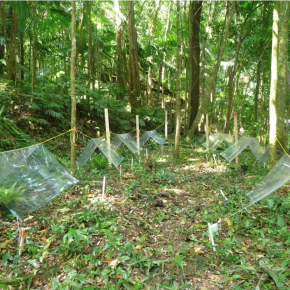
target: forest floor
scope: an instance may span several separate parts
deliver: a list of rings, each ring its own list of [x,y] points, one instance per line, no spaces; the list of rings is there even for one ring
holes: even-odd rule
[[[19,225],[15,220],[0,220],[0,247],[2,259],[0,266],[0,289],[147,289],[198,289],[202,290],[229,289],[290,289],[290,235],[290,200],[287,185],[247,210],[241,210],[248,202],[246,194],[260,182],[267,172],[263,165],[252,158],[247,171],[242,173],[240,165],[230,164],[217,155],[207,154],[201,146],[183,145],[180,150],[180,160],[174,163],[172,155],[173,147],[168,146],[161,148],[157,146],[149,150],[153,160],[153,169],[144,167],[144,155],[139,163],[136,157],[132,166],[130,153],[122,165],[122,175],[114,167],[104,171],[93,168],[88,163],[78,174],[79,183],[69,191],[61,195],[45,207],[23,218]],[[217,251],[214,251],[208,234],[208,223],[213,224],[219,222],[219,231],[214,236]],[[26,230],[21,255],[19,255],[19,227]],[[102,197],[102,183],[104,173],[106,177],[106,189]]]

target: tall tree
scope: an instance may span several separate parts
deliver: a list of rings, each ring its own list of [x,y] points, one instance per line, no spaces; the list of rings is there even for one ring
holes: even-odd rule
[[[278,95],[277,108],[278,115],[277,124],[277,138],[279,141],[282,150],[287,149],[288,143],[287,137],[285,133],[284,126],[287,111],[286,110],[286,99],[288,90],[287,81],[287,73],[288,51],[288,45],[289,23],[289,1],[281,1],[280,4],[279,27],[279,38],[278,69],[278,88],[277,97]]]
[[[288,44],[287,46],[288,38],[288,27],[289,3],[282,1],[275,1],[274,5],[273,14],[272,41],[271,68],[271,82],[269,104],[269,117],[270,123],[269,146],[269,156],[268,167],[269,169],[273,167],[276,161],[276,152],[277,148],[284,149],[286,136],[285,137],[284,127],[285,109],[287,89],[286,85],[287,81],[287,60]]]
[[[121,13],[119,4],[119,0],[114,0],[115,19],[115,23],[116,45],[116,55],[117,77],[117,85],[118,83],[117,99],[122,99],[126,90],[126,78],[127,74],[126,63],[126,58],[125,49],[124,36],[122,22],[123,15]]]
[[[9,13],[11,16],[11,20],[9,29],[10,31],[10,36],[9,51],[7,57],[7,76],[8,80],[12,80],[16,83],[17,63],[17,37],[18,17],[18,13],[16,9],[13,9],[10,5],[9,9]]]
[[[76,138],[76,133],[75,131],[77,126],[76,125],[76,104],[75,83],[75,76],[76,54],[76,2],[72,0],[71,5],[72,9],[71,11],[72,15],[71,22],[71,58],[70,79],[70,83],[71,105],[71,130],[72,128],[71,135],[71,167],[70,171],[72,175],[74,175],[76,166],[76,144],[75,146]]]
[[[189,38],[189,50],[190,66],[189,64],[190,70],[189,92],[190,106],[190,114],[189,127],[190,127],[197,115],[199,106],[200,94],[200,36],[199,38],[200,30],[200,26],[202,6],[202,1],[191,1],[189,5],[189,27],[190,31]]]
[[[212,72],[209,84],[201,101],[200,107],[199,108],[198,113],[187,134],[186,139],[189,140],[192,136],[193,135],[204,112],[207,101],[208,100],[213,88],[214,88],[220,65],[225,48],[226,47],[227,39],[233,16],[236,9],[236,5],[237,4],[234,3],[230,4],[226,4],[232,6],[227,6],[227,10],[225,22],[225,26],[217,58],[217,61]]]
[[[128,68],[129,74],[129,96],[128,103],[129,107],[134,107],[139,108],[140,87],[139,70],[139,66],[137,46],[137,34],[135,25],[134,8],[134,1],[129,1],[128,4],[128,24],[129,36],[128,34],[129,40],[129,70]]]
[[[175,113],[176,111],[175,120],[175,133],[174,152],[174,158],[177,159],[179,158],[180,135],[181,131],[181,108],[180,104],[181,78],[181,29],[180,4],[180,0],[176,1],[177,8],[176,23],[177,39],[177,43],[176,64],[176,84]]]
[[[154,106],[153,89],[153,75],[154,69],[153,71],[154,61],[152,45],[152,41],[154,38],[156,25],[157,23],[158,14],[160,7],[161,1],[159,0],[155,0],[155,8],[153,14],[153,18],[150,30],[150,42],[149,42],[151,54],[148,59],[149,64],[148,73],[148,103],[147,101],[148,107],[151,107],[153,104]]]

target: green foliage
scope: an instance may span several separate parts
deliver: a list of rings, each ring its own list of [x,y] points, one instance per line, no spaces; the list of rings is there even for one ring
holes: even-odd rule
[[[94,154],[92,158],[91,157],[91,161],[94,167],[98,169],[104,169],[108,168],[109,163],[107,157],[100,153],[98,154]]]
[[[25,190],[24,190],[23,186],[21,186],[17,187],[17,183],[16,182],[9,188],[7,188],[3,186],[0,187],[0,204],[6,205],[13,201],[20,200],[22,199],[22,196]]]
[[[176,182],[176,178],[174,174],[168,171],[164,170],[160,170],[155,173],[155,175],[156,179],[163,182],[168,183],[174,183]]]

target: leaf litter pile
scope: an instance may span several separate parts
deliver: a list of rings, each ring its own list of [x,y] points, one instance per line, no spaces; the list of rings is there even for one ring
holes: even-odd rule
[[[173,161],[172,147],[156,148],[150,151],[152,164],[145,166],[144,156],[131,162],[131,154],[122,164],[122,174],[114,168],[99,170],[88,164],[78,174],[79,183],[68,192],[62,194],[47,206],[25,217],[18,223],[13,219],[1,219],[1,228],[0,247],[2,260],[1,267],[0,288],[5,289],[176,289],[290,289],[290,246],[289,226],[290,202],[287,185],[247,210],[241,210],[248,202],[246,194],[255,187],[267,172],[263,165],[253,159],[246,171],[241,169],[242,157],[239,164],[227,163],[216,155],[206,153],[202,148],[183,145],[178,162]],[[208,234],[208,223],[213,224],[221,221],[218,233],[214,234],[215,253]],[[105,192],[102,192],[103,175],[107,176]],[[24,241],[20,246],[21,233]]]

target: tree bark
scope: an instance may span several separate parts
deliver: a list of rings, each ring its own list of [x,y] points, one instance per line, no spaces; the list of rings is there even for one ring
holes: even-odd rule
[[[126,89],[126,80],[127,76],[126,61],[124,38],[122,25],[122,21],[119,4],[119,0],[114,0],[114,5],[116,21],[115,20],[116,48],[116,57],[117,75],[117,79],[118,89],[116,97],[117,99],[121,100],[125,97],[124,96]]]
[[[190,30],[189,38],[190,52],[189,50],[190,56],[190,66],[189,64],[190,72],[189,92],[190,106],[190,110],[189,127],[191,126],[197,115],[199,107],[200,93],[200,40],[199,36],[200,30],[200,25],[202,6],[202,1],[191,1],[189,5],[189,32]]]
[[[289,22],[289,1],[281,1],[280,4],[279,27],[279,38],[278,69],[278,85],[277,98],[278,96],[277,105],[277,111],[278,115],[277,120],[277,138],[279,142],[278,147],[282,150],[286,150],[288,143],[287,137],[284,129],[285,127],[284,122],[286,118],[286,99],[288,90],[287,83],[287,73],[288,51],[288,44]]]
[[[15,83],[16,83],[17,62],[16,58],[17,54],[17,35],[18,19],[18,15],[16,11],[15,10],[11,8],[11,14],[12,14],[11,18],[11,22],[10,43],[10,47],[7,62],[7,78]]]
[[[198,112],[198,113],[187,134],[186,139],[188,141],[190,140],[197,127],[202,115],[204,112],[207,101],[212,91],[212,89],[215,85],[216,80],[217,76],[219,70],[222,57],[226,46],[227,38],[231,24],[232,19],[236,9],[235,4],[234,2],[229,9],[228,7],[228,12],[226,18],[225,27],[223,36],[218,55],[217,61],[212,74],[209,85],[206,90],[201,102]]]
[[[153,72],[154,60],[152,52],[148,59],[149,64],[148,75],[148,104],[147,102],[148,107],[152,107],[154,105],[153,88]],[[150,31],[150,38],[151,40],[154,39],[154,36],[156,25],[158,14],[161,2],[160,0],[155,0],[155,5],[154,14]],[[151,45],[151,41],[149,41],[149,45]]]
[[[137,45],[137,35],[135,26],[134,11],[134,1],[129,1],[128,4],[129,8],[128,15],[128,19],[129,41],[129,92],[128,107],[133,107],[138,108],[139,106],[140,89],[139,70],[138,58]]]
[[[269,115],[270,125],[269,148],[269,154],[268,167],[269,169],[273,167],[276,161],[276,149],[277,143],[276,145],[277,129],[277,99],[278,77],[278,52],[279,46],[278,48],[279,42],[278,38],[279,36],[279,18],[280,2],[276,1],[274,5],[273,16],[272,39],[272,43],[271,66],[271,81],[269,103]]]
[[[176,66],[176,100],[175,108],[176,114],[175,119],[176,117],[175,132],[174,153],[173,152],[174,158],[175,160],[179,158],[180,133],[181,129],[181,114],[180,101],[181,79],[181,32],[180,21],[181,23],[180,16],[180,1],[176,1],[177,9],[176,21],[177,35],[177,45]]]
[[[70,172],[73,176],[75,174],[76,164],[76,144],[75,146],[76,138],[76,105],[75,84],[75,75],[76,53],[76,6],[75,1],[71,1],[72,8],[71,29],[71,58],[70,79],[70,83],[71,105],[71,158],[71,167]]]

